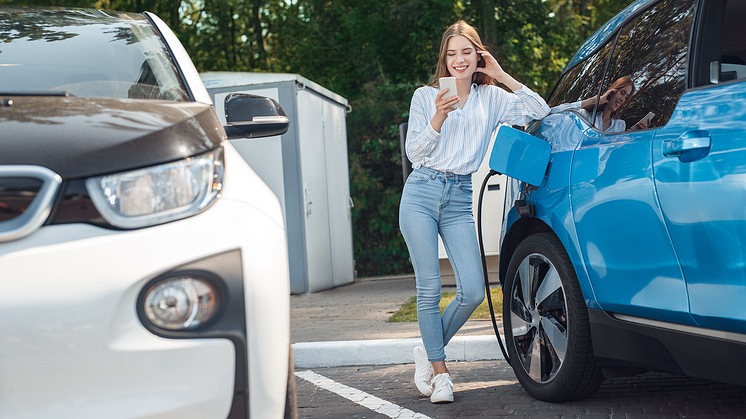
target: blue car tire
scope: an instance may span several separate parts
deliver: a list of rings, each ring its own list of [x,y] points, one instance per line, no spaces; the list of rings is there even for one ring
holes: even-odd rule
[[[558,238],[548,232],[529,236],[518,245],[510,261],[506,274],[504,288],[504,319],[507,348],[515,374],[525,390],[536,399],[554,402],[580,399],[596,392],[604,378],[600,367],[594,358],[587,310],[577,278],[567,253]]]

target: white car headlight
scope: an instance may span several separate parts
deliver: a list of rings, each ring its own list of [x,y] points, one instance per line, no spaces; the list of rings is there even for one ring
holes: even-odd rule
[[[132,171],[90,178],[86,180],[86,187],[96,208],[104,219],[116,227],[130,229],[150,226],[192,216],[204,210],[216,201],[222,188],[224,169],[223,147],[207,153],[179,161]]]

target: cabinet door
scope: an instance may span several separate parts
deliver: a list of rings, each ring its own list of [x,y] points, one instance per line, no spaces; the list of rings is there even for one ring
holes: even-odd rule
[[[334,287],[332,271],[327,179],[323,119],[323,99],[311,92],[305,91],[299,91],[297,95],[299,114],[298,113],[301,169],[305,218],[305,241],[307,264],[308,292],[314,292]]]
[[[349,177],[348,158],[345,125],[345,108],[338,104],[325,99],[323,106],[324,142],[327,166],[328,215],[329,219],[332,273],[334,286],[346,284],[354,281],[353,250],[351,218],[351,200],[349,188]]]

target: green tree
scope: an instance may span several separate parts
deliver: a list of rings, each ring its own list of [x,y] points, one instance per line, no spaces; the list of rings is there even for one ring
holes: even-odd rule
[[[353,219],[354,250],[358,273],[362,276],[397,274],[411,271],[407,250],[398,228],[398,206],[403,185],[401,163],[399,124],[407,121],[409,104],[414,89],[429,81],[436,61],[442,32],[456,18],[457,10],[451,1],[391,0],[376,2],[357,0],[326,2],[312,0],[293,3],[282,21],[278,22],[273,54],[282,65],[281,71],[301,74],[347,97],[354,109],[347,119],[351,194],[354,200]]]
[[[348,125],[349,145],[351,193],[355,206],[353,213],[354,246],[358,272],[370,275],[381,275],[411,272],[407,250],[398,228],[398,208],[403,184],[398,123],[404,121],[412,91],[418,86],[411,84],[375,83],[371,82],[362,87],[368,99],[355,101],[357,109],[349,115]]]

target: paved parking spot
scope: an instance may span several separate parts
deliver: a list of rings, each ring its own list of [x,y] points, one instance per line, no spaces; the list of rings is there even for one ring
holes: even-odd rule
[[[671,418],[746,418],[746,388],[697,379],[657,373],[650,373],[631,378],[607,380],[596,395],[581,401],[566,403],[547,403],[535,400],[526,394],[516,380],[512,370],[504,361],[450,363],[449,367],[455,383],[454,404],[432,405],[427,398],[421,396],[412,382],[414,365],[402,365],[319,368],[313,370],[316,374],[388,402],[410,412],[418,413],[431,418],[562,418],[646,419]],[[379,413],[303,379],[297,378],[299,418],[315,419],[368,418],[389,418],[393,416]]]

